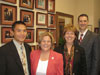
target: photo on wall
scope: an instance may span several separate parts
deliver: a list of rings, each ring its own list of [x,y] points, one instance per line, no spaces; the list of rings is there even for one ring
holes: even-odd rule
[[[34,8],[34,0],[19,0],[20,7],[22,7],[32,9]]]
[[[34,26],[34,12],[30,11],[22,10],[20,12],[20,20],[26,23],[27,26]]]
[[[0,8],[1,12],[0,10],[1,15],[0,13],[0,20],[1,18],[0,23],[2,25],[13,25],[11,24],[17,20],[17,7],[16,6],[12,6],[3,4],[0,5],[1,7]]]

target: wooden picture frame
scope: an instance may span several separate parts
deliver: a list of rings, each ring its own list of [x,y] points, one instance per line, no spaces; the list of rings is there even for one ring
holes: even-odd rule
[[[38,9],[46,10],[47,9],[46,4],[47,6],[47,0],[35,0],[36,2],[35,3],[36,5],[34,6]]]
[[[25,41],[25,42],[29,43],[33,43],[34,41],[34,30],[32,29],[27,29],[27,35]]]
[[[19,0],[19,4],[21,5],[18,6],[31,9],[35,8],[34,7],[34,0]]]
[[[72,25],[74,24],[74,16],[69,14],[58,12],[56,12],[56,27],[57,33],[56,31],[57,35],[56,33],[57,39],[56,37],[57,42],[56,40],[57,46],[63,44],[63,37],[62,33],[64,29],[64,25],[65,26],[69,24],[73,24]]]
[[[48,12],[55,12],[55,0],[48,0]]]
[[[18,0],[3,0],[1,1],[6,1],[7,2],[16,4],[16,1]]]
[[[56,21],[55,18],[56,20],[55,14],[48,14],[48,27],[52,28],[56,28]]]
[[[1,42],[4,43],[10,42],[12,40],[13,36],[11,32],[12,31],[11,27],[2,27],[1,32]]]
[[[0,6],[1,7],[0,10],[0,20],[1,18],[0,23],[2,25],[13,25],[11,24],[17,20],[17,7],[15,6],[13,6],[2,4]]]
[[[99,34],[100,30],[99,27],[95,27],[97,28],[94,28],[94,32],[98,34]]]
[[[38,28],[36,32],[36,40],[38,43],[40,35],[45,32],[47,32],[49,31],[45,28]]]
[[[23,10],[21,10],[20,13],[20,20],[26,23],[27,26],[33,26],[34,24],[34,12]]]
[[[54,43],[56,43],[56,29],[49,29],[49,32],[53,35],[54,39]]]
[[[88,25],[88,28],[91,32],[92,30],[92,25]]]
[[[48,20],[47,14],[46,13],[42,13],[38,12],[36,14],[36,24],[38,25],[47,26]]]

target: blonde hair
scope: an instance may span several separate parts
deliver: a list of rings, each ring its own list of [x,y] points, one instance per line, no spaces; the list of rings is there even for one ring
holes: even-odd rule
[[[51,40],[51,44],[55,43],[54,42],[54,38],[53,35],[49,32],[45,32],[43,33],[39,36],[38,44],[39,43],[40,44],[43,39],[44,36],[49,36]]]
[[[67,31],[71,31],[75,33],[75,36],[77,31],[77,30],[75,26],[70,24],[69,24],[65,26],[64,29],[63,34],[64,36]]]

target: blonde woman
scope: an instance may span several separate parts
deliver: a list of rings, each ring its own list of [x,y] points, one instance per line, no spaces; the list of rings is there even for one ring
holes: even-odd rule
[[[38,50],[32,51],[31,54],[30,59],[31,57],[31,75],[63,75],[63,59],[62,55],[52,50],[53,39],[52,35],[48,32],[46,32],[42,34],[41,35],[39,39],[39,43],[40,49]]]

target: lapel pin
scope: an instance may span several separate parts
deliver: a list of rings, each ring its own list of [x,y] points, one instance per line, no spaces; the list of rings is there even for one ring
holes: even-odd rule
[[[53,60],[54,58],[55,57],[50,58]]]

